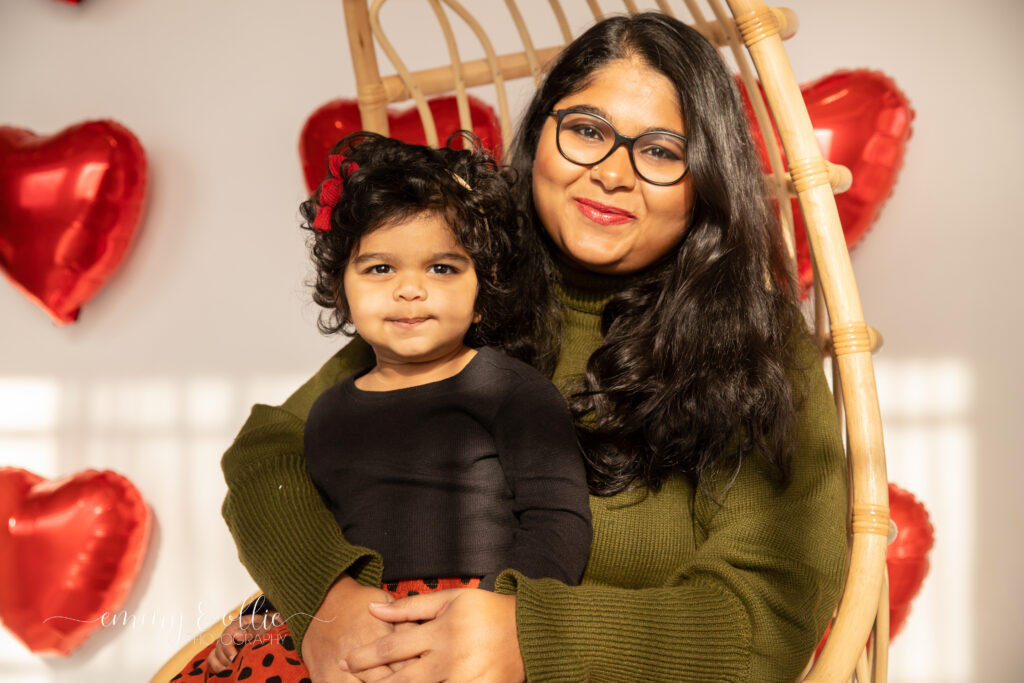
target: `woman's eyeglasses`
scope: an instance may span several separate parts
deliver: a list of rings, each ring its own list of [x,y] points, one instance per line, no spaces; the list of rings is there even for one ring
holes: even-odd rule
[[[622,136],[609,121],[595,114],[575,109],[564,109],[551,112],[551,116],[557,116],[557,127],[556,142],[559,151],[564,158],[573,163],[584,166],[592,166],[606,159],[621,145],[626,145],[633,169],[640,178],[651,184],[664,186],[678,183],[687,174],[686,154],[686,137],[667,131],[651,131],[635,137]]]

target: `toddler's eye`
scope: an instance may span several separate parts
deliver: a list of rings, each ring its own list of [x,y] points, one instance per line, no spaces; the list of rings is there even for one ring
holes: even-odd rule
[[[368,268],[366,272],[372,274],[387,274],[393,272],[393,268],[389,265],[385,264],[378,264],[372,266]]]
[[[429,273],[441,275],[448,275],[458,273],[457,269],[453,266],[446,264],[435,264],[429,267]]]

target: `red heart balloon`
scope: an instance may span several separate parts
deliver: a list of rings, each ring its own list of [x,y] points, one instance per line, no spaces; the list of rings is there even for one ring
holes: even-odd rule
[[[320,184],[327,174],[327,157],[330,150],[344,136],[362,129],[360,114],[355,100],[337,99],[326,103],[312,113],[305,123],[300,135],[299,152],[307,187],[311,194]],[[480,140],[483,147],[497,159],[501,157],[501,135],[498,120],[492,107],[469,95],[469,106],[474,133]],[[426,136],[417,109],[413,107],[399,112],[388,111],[390,136],[413,144],[426,144]],[[439,141],[443,144],[450,135],[460,129],[456,98],[452,95],[429,100],[428,105],[434,118]]]
[[[141,567],[150,528],[150,512],[138,491],[126,478],[113,472],[89,470],[52,482],[20,468],[0,467],[0,620],[34,652],[67,655],[79,645],[123,604]]]
[[[53,136],[39,136],[26,129],[0,126],[0,267],[23,293],[50,313],[59,325],[76,321],[81,306],[96,294],[122,261],[136,230],[146,188],[147,171],[144,153],[137,139],[126,128],[112,121],[95,121],[74,125]]]
[[[889,488],[890,516],[897,529],[897,535],[888,548],[887,557],[890,597],[890,638],[894,637],[902,627],[908,615],[911,601],[918,594],[929,569],[928,554],[934,543],[934,531],[926,509],[912,494],[890,483]]]
[[[929,568],[928,553],[934,544],[934,532],[926,509],[912,494],[891,483],[888,485],[890,517],[897,529],[897,536],[888,546],[886,560],[889,584],[889,601],[890,619],[889,636],[890,642],[901,629],[909,613],[910,603],[919,592]],[[830,632],[830,624],[816,650],[815,659],[819,655]]]
[[[890,78],[878,72],[860,69],[838,71],[801,87],[802,95],[824,158],[848,167],[854,177],[849,191],[835,197],[848,249],[853,248],[873,224],[883,203],[892,193],[912,130],[913,111],[906,97]],[[798,275],[801,286],[805,291],[812,281],[809,244],[798,204],[794,198],[793,206],[796,240]],[[768,166],[763,139],[756,124],[749,101],[744,93],[744,102],[752,124],[752,131],[766,170]],[[776,143],[785,157],[776,132]]]

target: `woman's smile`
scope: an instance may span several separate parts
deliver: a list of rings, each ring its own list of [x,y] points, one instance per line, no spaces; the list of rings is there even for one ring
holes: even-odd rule
[[[628,211],[603,204],[596,201],[579,197],[573,198],[581,213],[590,220],[602,225],[617,225],[627,223],[636,219],[635,215]]]

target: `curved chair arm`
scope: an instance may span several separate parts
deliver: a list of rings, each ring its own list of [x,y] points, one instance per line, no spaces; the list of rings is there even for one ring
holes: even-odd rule
[[[776,121],[805,222],[831,324],[834,361],[838,367],[846,413],[852,509],[852,535],[850,569],[838,612],[825,647],[806,680],[811,681],[834,681],[848,679],[864,650],[874,622],[883,585],[889,516],[887,483],[881,425],[871,355],[871,341],[864,319],[829,177],[829,167],[820,152],[800,90],[784,52],[775,15],[758,0],[727,0],[761,81]]]

